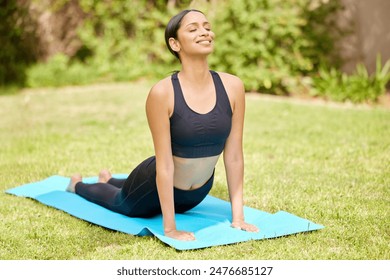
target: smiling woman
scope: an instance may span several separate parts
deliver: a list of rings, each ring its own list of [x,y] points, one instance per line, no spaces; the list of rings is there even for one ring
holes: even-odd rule
[[[221,154],[223,154],[232,212],[232,226],[238,230],[259,231],[256,227],[245,222],[243,207],[243,185],[244,165],[242,143],[245,103],[244,86],[240,79],[227,73],[218,73],[209,69],[207,58],[214,50],[214,34],[211,30],[211,26],[204,14],[197,10],[185,10],[173,17],[166,27],[165,40],[168,48],[181,62],[181,70],[155,84],[150,91],[146,103],[146,113],[153,140],[155,155],[145,160],[132,171],[126,180],[112,178],[111,173],[105,169],[99,173],[99,182],[95,184],[83,184],[81,175],[74,175],[67,189],[91,201],[114,211],[133,217],[148,217],[162,213],[165,236],[181,240],[195,240],[194,233],[176,229],[175,213],[185,212],[202,202],[209,192],[213,184],[215,167]]]

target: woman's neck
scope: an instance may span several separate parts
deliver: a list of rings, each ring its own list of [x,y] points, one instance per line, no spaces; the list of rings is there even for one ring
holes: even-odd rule
[[[192,82],[199,83],[210,78],[209,69],[207,59],[202,59],[196,60],[192,59],[191,61],[182,61],[182,70],[181,70],[179,75],[183,77],[188,81]]]

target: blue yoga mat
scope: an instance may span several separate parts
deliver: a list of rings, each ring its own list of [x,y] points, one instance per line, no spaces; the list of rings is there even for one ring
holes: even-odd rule
[[[322,229],[323,226],[281,210],[273,214],[248,207],[243,208],[247,222],[254,224],[260,228],[260,233],[250,233],[232,228],[230,219],[231,215],[230,203],[209,195],[203,202],[191,210],[183,214],[176,214],[176,225],[181,229],[194,232],[196,241],[180,241],[164,236],[162,226],[162,216],[160,215],[150,218],[133,218],[122,215],[90,202],[79,196],[65,191],[69,182],[69,178],[55,175],[40,181],[27,184],[5,191],[9,194],[35,199],[41,203],[64,211],[78,218],[106,228],[138,236],[153,235],[165,243],[179,250],[197,249],[214,246],[230,244],[252,240],[257,240],[277,237],[304,232]],[[97,181],[97,177],[83,178],[83,181],[89,183]],[[118,174],[114,177],[124,177],[126,174]]]

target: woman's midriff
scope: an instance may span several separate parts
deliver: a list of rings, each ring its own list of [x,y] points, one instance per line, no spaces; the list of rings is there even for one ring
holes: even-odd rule
[[[213,174],[215,167],[219,158],[219,155],[215,156],[199,158],[182,158],[174,156],[173,158],[175,170],[174,173],[174,186],[179,189],[186,190],[191,190],[196,189],[204,185],[210,178]]]

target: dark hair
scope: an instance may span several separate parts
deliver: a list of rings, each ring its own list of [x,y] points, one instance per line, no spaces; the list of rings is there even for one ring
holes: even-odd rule
[[[172,38],[177,39],[177,32],[181,25],[182,20],[186,14],[187,15],[190,12],[195,11],[193,12],[198,12],[203,14],[204,13],[200,11],[195,9],[188,9],[182,11],[171,18],[166,27],[165,32],[165,41],[167,46],[169,50],[174,56],[180,60],[179,54],[172,49],[169,44],[169,39]]]

